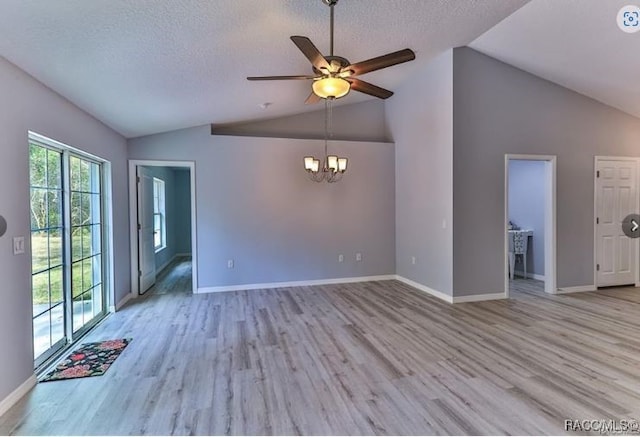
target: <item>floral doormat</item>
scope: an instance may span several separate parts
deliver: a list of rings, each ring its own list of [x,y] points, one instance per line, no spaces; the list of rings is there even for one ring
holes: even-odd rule
[[[40,382],[60,380],[96,376],[100,376],[104,374],[130,342],[132,339],[118,339],[92,343],[85,343],[78,349],[74,351],[65,359],[58,364],[55,369],[47,374]]]

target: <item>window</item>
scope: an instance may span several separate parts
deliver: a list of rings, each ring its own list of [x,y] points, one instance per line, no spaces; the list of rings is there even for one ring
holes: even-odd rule
[[[154,247],[157,252],[165,248],[166,246],[166,226],[165,203],[165,184],[163,180],[154,177],[153,182],[154,206]]]

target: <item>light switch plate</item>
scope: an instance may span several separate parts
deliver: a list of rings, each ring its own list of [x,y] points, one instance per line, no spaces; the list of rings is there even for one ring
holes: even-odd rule
[[[25,238],[23,237],[14,237],[13,240],[13,251],[14,255],[24,254],[25,250]]]

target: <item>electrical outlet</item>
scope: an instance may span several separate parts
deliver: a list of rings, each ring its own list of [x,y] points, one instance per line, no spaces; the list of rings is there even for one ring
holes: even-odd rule
[[[412,255],[411,260],[412,265],[415,265],[416,263],[416,258],[417,257],[413,256]]]
[[[357,254],[356,252],[356,258],[355,256],[356,261],[360,262],[361,260],[362,262],[362,255],[359,251]]]
[[[13,253],[14,255],[23,254],[25,253],[25,238],[21,236],[22,237],[14,237],[13,240]]]
[[[344,256],[343,254],[339,254],[338,257],[338,262],[341,263],[344,261]]]
[[[227,262],[227,268],[231,269],[234,268],[234,261],[233,259],[229,259]]]

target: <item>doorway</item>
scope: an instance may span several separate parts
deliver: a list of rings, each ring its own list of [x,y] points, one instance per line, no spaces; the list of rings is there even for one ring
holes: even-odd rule
[[[637,214],[639,210],[638,187],[638,158],[604,157],[596,156],[595,161],[595,198],[594,202],[595,224],[595,240],[594,261],[595,283],[596,287],[634,285],[638,283],[638,239],[629,237],[623,232],[622,223],[629,214]]]
[[[549,155],[524,155],[506,154],[505,158],[504,225],[505,233],[504,243],[505,265],[505,296],[510,297],[513,291],[518,291],[556,293],[556,157]]]
[[[197,290],[197,265],[195,205],[195,163],[186,161],[148,161],[136,160],[130,162],[129,168],[130,186],[130,210],[131,260],[132,291],[134,296],[147,293],[158,294],[174,291],[192,292]]]

